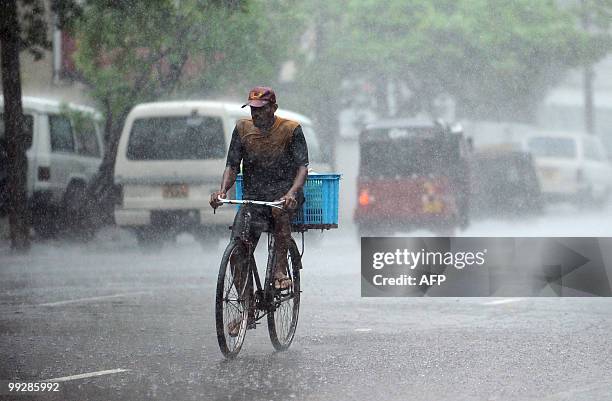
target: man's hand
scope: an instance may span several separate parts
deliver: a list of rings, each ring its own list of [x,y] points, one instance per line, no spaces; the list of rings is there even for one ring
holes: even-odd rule
[[[223,204],[219,202],[219,198],[225,199],[227,194],[223,191],[216,191],[211,194],[210,198],[210,202],[209,202],[212,208],[215,209],[220,206]]]
[[[284,208],[287,209],[295,209],[297,206],[297,202],[296,195],[294,192],[288,191],[284,196],[279,199],[284,202]]]

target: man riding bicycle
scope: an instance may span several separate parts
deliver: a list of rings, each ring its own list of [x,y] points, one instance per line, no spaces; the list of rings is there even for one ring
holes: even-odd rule
[[[287,255],[288,245],[291,238],[291,222],[296,212],[304,203],[303,187],[307,177],[308,153],[306,142],[300,125],[296,122],[275,116],[277,108],[275,92],[270,87],[255,87],[250,91],[247,103],[241,107],[250,106],[252,119],[242,119],[237,122],[233,132],[221,185],[220,190],[212,193],[210,199],[210,205],[215,209],[221,205],[218,198],[226,198],[226,193],[233,185],[242,165],[244,199],[266,201],[284,201],[283,209],[252,205],[249,238],[255,248],[261,234],[261,227],[268,225],[272,227],[276,252],[276,263],[274,287],[282,290],[290,287],[292,283],[287,274]],[[236,215],[232,229],[232,238],[238,238],[244,225],[246,208],[242,207]],[[246,248],[234,256],[231,261],[232,266],[239,270],[245,266]]]

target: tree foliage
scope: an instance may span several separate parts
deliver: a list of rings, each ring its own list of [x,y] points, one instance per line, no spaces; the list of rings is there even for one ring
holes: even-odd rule
[[[337,67],[343,69],[346,77],[366,77],[380,87],[390,81],[408,86],[412,95],[406,109],[431,111],[436,97],[442,94],[452,95],[461,113],[468,116],[527,120],[533,117],[534,107],[567,69],[599,59],[610,50],[610,38],[604,33],[587,33],[581,29],[576,13],[569,9],[561,9],[555,1],[447,0],[395,0],[384,2],[372,0],[346,0],[325,43],[325,59],[320,61],[328,66],[330,76]],[[589,10],[599,18],[611,9],[593,6]]]
[[[180,95],[207,94],[212,91],[245,84],[258,80],[266,82],[273,79],[290,40],[274,37],[274,24],[265,13],[270,4],[262,1],[240,2],[189,0],[114,1],[108,0],[89,0],[81,18],[73,27],[78,43],[76,59],[83,80],[90,85],[93,97],[102,104],[111,126],[122,123],[120,116],[135,103]]]
[[[299,32],[299,27],[289,36],[278,25],[298,23],[287,10],[288,4],[281,0],[268,1],[260,0],[247,1],[161,0],[140,1],[136,0],[88,0],[81,15],[72,26],[78,45],[76,61],[82,80],[89,85],[93,98],[99,103],[106,118],[107,150],[100,175],[91,188],[97,199],[107,199],[112,182],[113,167],[120,131],[130,109],[137,103],[177,97],[195,96],[204,97],[221,90],[227,92],[239,87],[241,95],[257,82],[272,82],[292,40]]]

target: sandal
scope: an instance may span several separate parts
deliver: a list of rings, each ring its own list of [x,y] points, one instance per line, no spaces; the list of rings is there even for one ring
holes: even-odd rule
[[[290,277],[286,276],[282,277],[276,277],[274,280],[274,288],[282,290],[290,288],[292,285],[292,281]]]

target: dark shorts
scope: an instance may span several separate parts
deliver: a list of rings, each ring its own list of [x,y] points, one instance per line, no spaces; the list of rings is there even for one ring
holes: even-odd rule
[[[239,238],[246,225],[246,212],[250,211],[251,218],[249,226],[250,227],[248,235],[252,243],[256,245],[260,237],[263,232],[275,232],[275,221],[272,214],[272,208],[267,206],[257,205],[243,205],[236,214],[232,227],[231,239]],[[302,192],[297,195],[298,205],[295,210],[288,210],[283,213],[289,213],[290,217],[289,222],[298,210],[302,207],[305,200]]]

